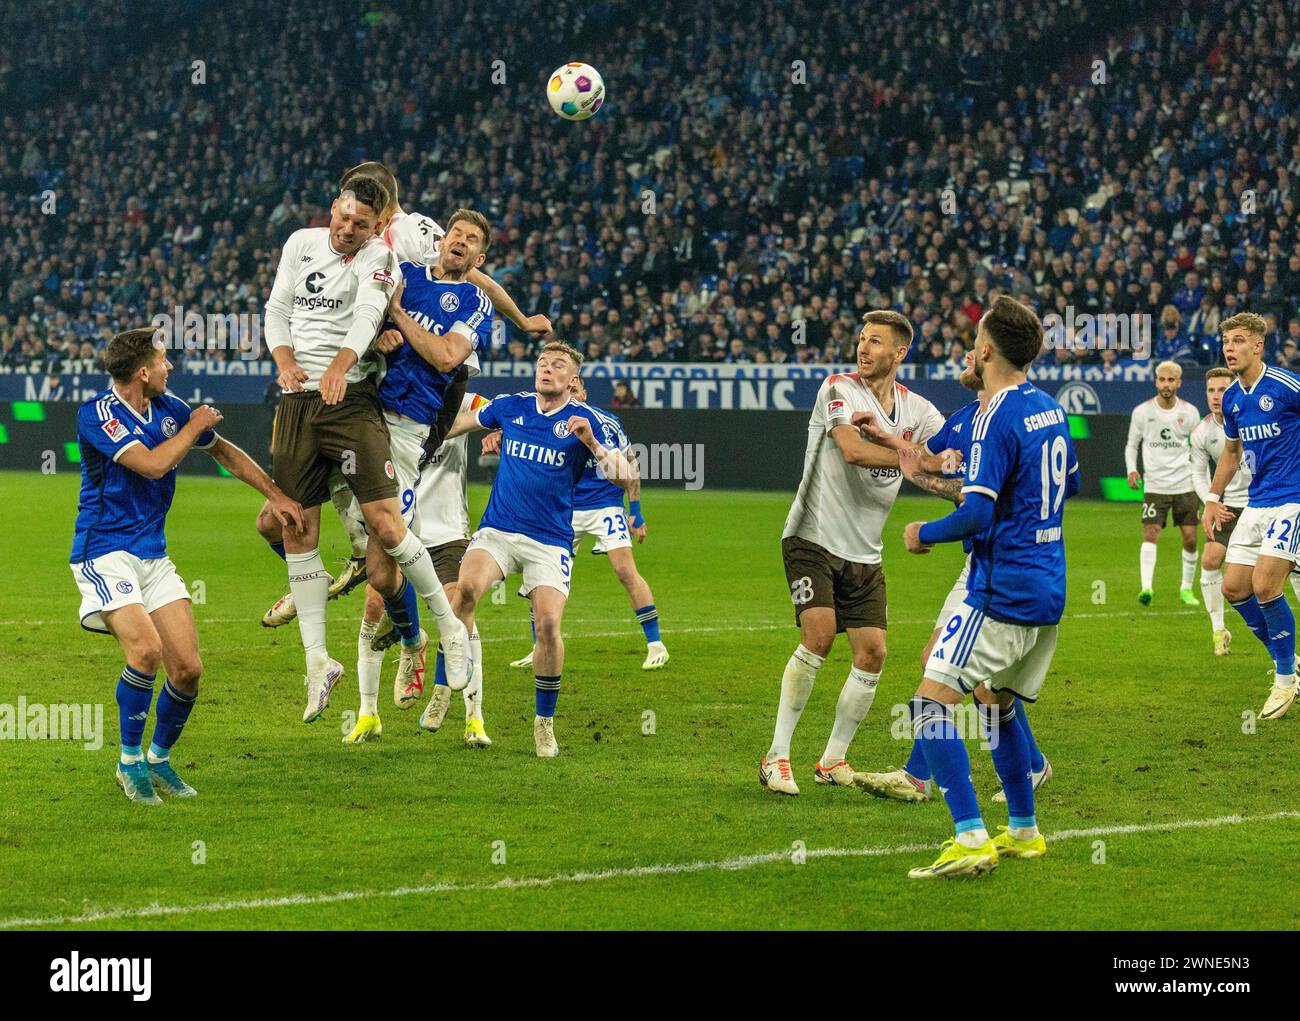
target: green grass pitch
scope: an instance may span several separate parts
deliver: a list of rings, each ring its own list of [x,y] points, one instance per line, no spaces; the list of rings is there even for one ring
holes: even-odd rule
[[[1135,928],[1292,927],[1300,886],[1287,862],[1300,810],[1295,768],[1299,714],[1252,729],[1242,719],[1267,696],[1269,661],[1238,620],[1232,656],[1213,658],[1206,614],[1177,605],[1178,545],[1171,534],[1162,541],[1154,606],[1136,604],[1136,508],[1072,502],[1066,519],[1070,596],[1053,670],[1031,721],[1057,775],[1039,796],[1039,823],[1052,841],[1044,860],[1006,863],[980,881],[909,882],[906,868],[929,860],[951,826],[943,804],[899,805],[811,782],[849,661],[842,638],[824,666],[793,743],[800,797],[776,797],[758,786],[755,766],[770,739],[782,668],[796,641],[778,545],[789,494],[647,491],[650,538],[637,557],[655,592],[672,661],[664,672],[642,673],[643,640],[623,593],[604,560],[582,553],[566,621],[567,657],[556,725],[562,757],[544,762],[532,756],[532,676],[506,666],[529,647],[526,605],[515,597],[482,606],[489,751],[461,747],[459,696],[440,735],[419,734],[416,709],[399,713],[389,699],[396,652],[389,653],[380,693],[384,740],[355,749],[340,744],[342,713],[357,708],[354,649],[360,593],[331,605],[330,649],[349,669],[322,721],[302,725],[302,660],[296,627],[264,631],[258,618],[285,587],[284,568],[252,531],[258,496],[230,479],[182,477],[168,529],[170,554],[189,584],[202,581],[206,602],[195,607],[205,668],[201,699],[173,759],[202,796],[154,809],[128,804],[112,782],[117,730],[113,690],[122,663],[115,643],[79,629],[76,591],[67,564],[78,478],[0,472],[0,523],[8,544],[9,581],[0,595],[1,704],[102,703],[105,746],[92,752],[69,740],[0,742],[0,926],[244,928],[420,927]],[[900,545],[905,522],[942,513],[938,501],[906,497],[895,508],[886,534],[891,648],[876,703],[849,753],[858,770],[899,766],[908,750],[892,723],[918,681],[920,651],[961,560],[955,547],[913,558]],[[973,775],[991,827],[1005,820],[988,754],[972,744]],[[342,555],[341,529],[327,521],[326,557]],[[486,492],[472,491],[475,516]]]

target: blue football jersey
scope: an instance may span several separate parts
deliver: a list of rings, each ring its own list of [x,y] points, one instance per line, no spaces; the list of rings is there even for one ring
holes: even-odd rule
[[[993,520],[988,529],[974,538],[966,603],[995,620],[1027,626],[1055,625],[1063,614],[1066,592],[1066,565],[1062,527],[1065,498],[1078,490],[1078,466],[1064,410],[1055,400],[1028,382],[1004,389],[989,400],[986,412],[975,415],[963,493],[980,493],[995,500]]]
[[[150,479],[117,463],[122,453],[138,442],[152,449],[173,436],[189,421],[191,410],[185,402],[168,392],[152,399],[148,413],[143,417],[110,387],[82,405],[77,415],[82,481],[70,563],[80,563],[114,551],[124,551],[146,560],[166,556],[164,522],[174,496],[176,469],[159,479]],[[215,431],[201,433],[195,447],[208,447],[217,440]]]
[[[976,399],[955,412],[944,423],[940,431],[926,442],[926,448],[932,454],[938,454],[948,449],[957,450],[961,455],[961,460],[950,476],[958,476],[963,474],[968,459],[974,418],[979,410],[979,401]],[[968,538],[962,542],[963,551],[969,553],[973,546],[973,539]]]
[[[481,289],[469,282],[443,282],[436,278],[431,267],[403,262],[400,267],[405,281],[401,307],[431,334],[440,335],[447,333],[459,322],[470,330],[471,353],[466,362],[474,372],[478,369],[477,350],[490,344],[493,310],[491,302]],[[384,408],[430,426],[436,419],[447,389],[458,371],[441,372],[419,355],[408,342],[386,357],[387,369],[379,387],[379,395]]]
[[[595,458],[588,453],[585,469],[575,490],[574,503],[575,510],[596,510],[611,507],[623,507],[624,489],[606,479]],[[596,437],[606,448],[624,450],[630,445],[619,420],[601,409],[589,406],[603,424],[595,430]]]
[[[1246,389],[1238,377],[1223,393],[1224,436],[1230,440],[1240,440],[1243,448],[1243,463],[1251,473],[1247,504],[1252,507],[1274,507],[1300,501],[1300,377],[1280,368],[1267,367],[1253,385]]]
[[[586,445],[568,432],[567,420],[578,414],[590,420],[595,436],[600,437],[605,424],[594,410],[574,400],[547,414],[538,409],[538,394],[530,392],[496,398],[476,413],[482,427],[502,430],[500,463],[480,526],[526,535],[541,543],[571,550],[574,537],[572,522],[575,489],[585,469],[589,454]]]

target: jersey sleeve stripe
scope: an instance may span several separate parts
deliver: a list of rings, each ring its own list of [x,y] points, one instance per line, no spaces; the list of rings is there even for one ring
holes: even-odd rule
[[[140,445],[141,441],[134,439],[118,448],[113,454],[112,459],[115,463],[119,460],[125,451],[136,445]]]
[[[998,498],[998,492],[987,487],[976,485],[965,485],[960,492],[964,493],[978,493],[989,497],[995,500]]]
[[[1271,367],[1265,370],[1268,377],[1289,387],[1296,392],[1300,392],[1300,381],[1281,371]]]

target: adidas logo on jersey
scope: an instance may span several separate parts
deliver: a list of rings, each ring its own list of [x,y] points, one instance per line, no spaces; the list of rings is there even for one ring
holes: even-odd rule
[[[521,416],[511,421],[513,425],[518,425],[522,426],[524,424],[524,420],[522,416]]]

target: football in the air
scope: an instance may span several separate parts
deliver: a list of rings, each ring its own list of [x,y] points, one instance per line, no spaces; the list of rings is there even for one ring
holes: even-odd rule
[[[574,122],[588,119],[597,113],[604,103],[605,87],[601,75],[590,65],[578,62],[570,62],[555,70],[548,80],[547,94],[551,107],[561,117]]]

